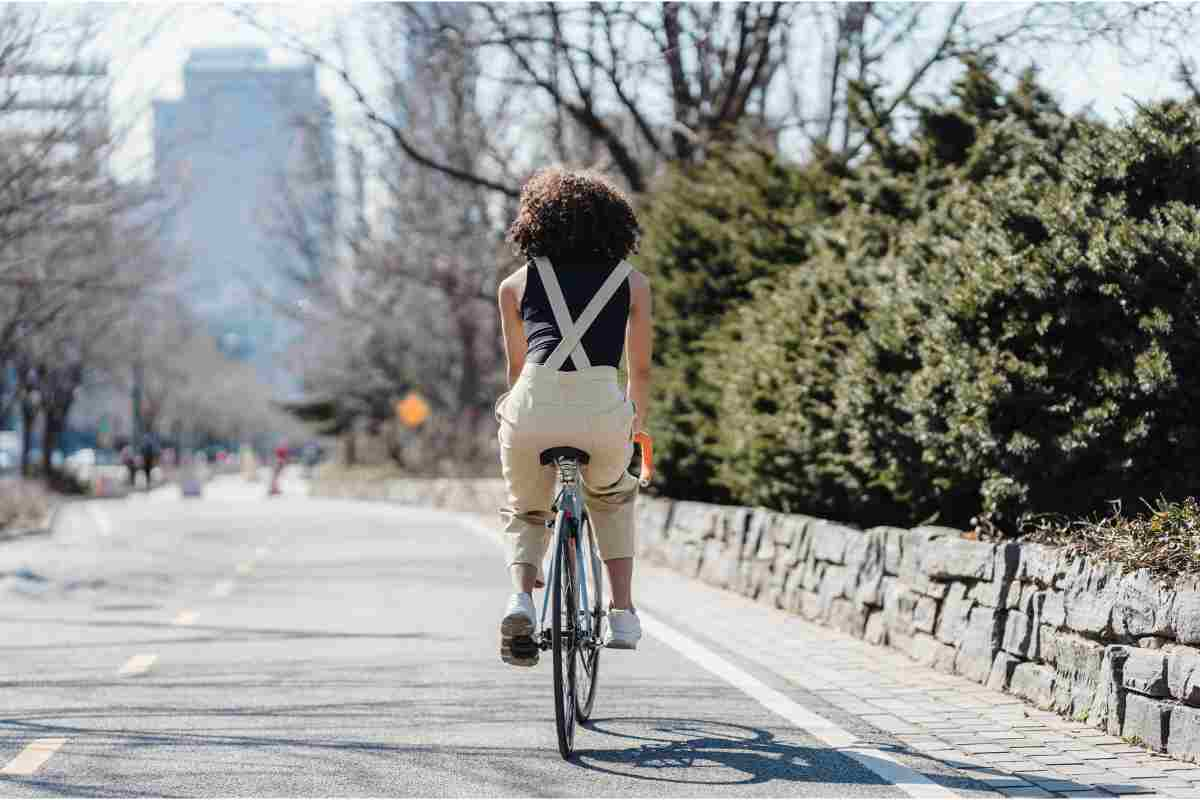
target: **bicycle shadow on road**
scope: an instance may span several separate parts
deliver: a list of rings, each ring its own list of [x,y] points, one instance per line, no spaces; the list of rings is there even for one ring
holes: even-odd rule
[[[626,777],[673,783],[705,785],[747,785],[779,780],[797,782],[889,786],[888,782],[851,759],[828,748],[795,744],[777,739],[774,733],[760,728],[719,721],[690,718],[622,718],[595,719],[582,727],[589,735],[582,741],[576,736],[576,761],[586,769]],[[613,748],[582,748],[597,738],[596,734],[612,737]]]

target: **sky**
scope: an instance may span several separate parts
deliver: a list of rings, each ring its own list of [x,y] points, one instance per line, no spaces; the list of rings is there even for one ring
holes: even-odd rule
[[[270,36],[236,17],[233,6],[189,4],[167,5],[108,5],[109,14],[100,46],[112,53],[114,78],[112,107],[118,129],[132,126],[113,166],[122,178],[149,178],[152,170],[152,99],[176,99],[182,92],[182,66],[192,48],[237,45],[257,45],[269,48],[273,62],[293,62],[298,58]],[[1143,102],[1179,93],[1169,74],[1173,62],[1143,64],[1127,63],[1113,47],[1099,45],[1087,51],[1048,48],[1038,54],[1043,82],[1056,92],[1069,111],[1087,107],[1112,122],[1131,112],[1134,99]],[[349,22],[355,7],[343,2],[256,6],[252,12],[271,25],[302,32],[306,41],[330,44],[336,29],[354,32]],[[333,105],[341,138],[360,120],[352,99],[334,76],[321,72],[321,88]],[[364,58],[356,64],[354,54],[364,51],[350,42],[350,71],[370,85],[370,65]]]

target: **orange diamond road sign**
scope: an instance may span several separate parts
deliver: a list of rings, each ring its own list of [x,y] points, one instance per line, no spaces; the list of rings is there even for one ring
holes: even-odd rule
[[[407,427],[414,428],[420,425],[429,417],[431,410],[427,402],[418,394],[411,391],[405,398],[396,402],[395,411],[397,418]]]

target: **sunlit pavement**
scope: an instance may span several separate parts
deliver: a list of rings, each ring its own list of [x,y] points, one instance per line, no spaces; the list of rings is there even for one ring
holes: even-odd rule
[[[479,518],[369,503],[309,499],[297,471],[284,479],[282,496],[267,497],[268,482],[216,477],[199,498],[183,499],[175,486],[114,500],[75,504],[58,516],[54,535],[0,546],[0,796],[722,796],[992,796],[1050,796],[1046,789],[1008,769],[951,759],[937,740],[894,725],[916,682],[930,690],[920,701],[926,718],[957,719],[961,735],[972,711],[987,721],[980,733],[1021,730],[1025,740],[1075,736],[1045,716],[1019,728],[1020,704],[966,682],[904,664],[856,642],[655,569],[639,569],[638,590],[648,633],[637,653],[605,651],[594,724],[577,731],[578,758],[565,763],[556,752],[550,660],[531,670],[508,667],[499,660],[497,624],[508,590],[501,549]],[[1104,794],[1091,783],[1066,781],[1057,795]]]

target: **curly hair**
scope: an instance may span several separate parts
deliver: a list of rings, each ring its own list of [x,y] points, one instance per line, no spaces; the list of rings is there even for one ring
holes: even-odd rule
[[[617,263],[636,250],[640,229],[630,203],[605,175],[589,171],[571,171],[557,165],[537,171],[522,188],[518,213],[507,233],[507,238],[525,258],[547,257],[555,260]]]

